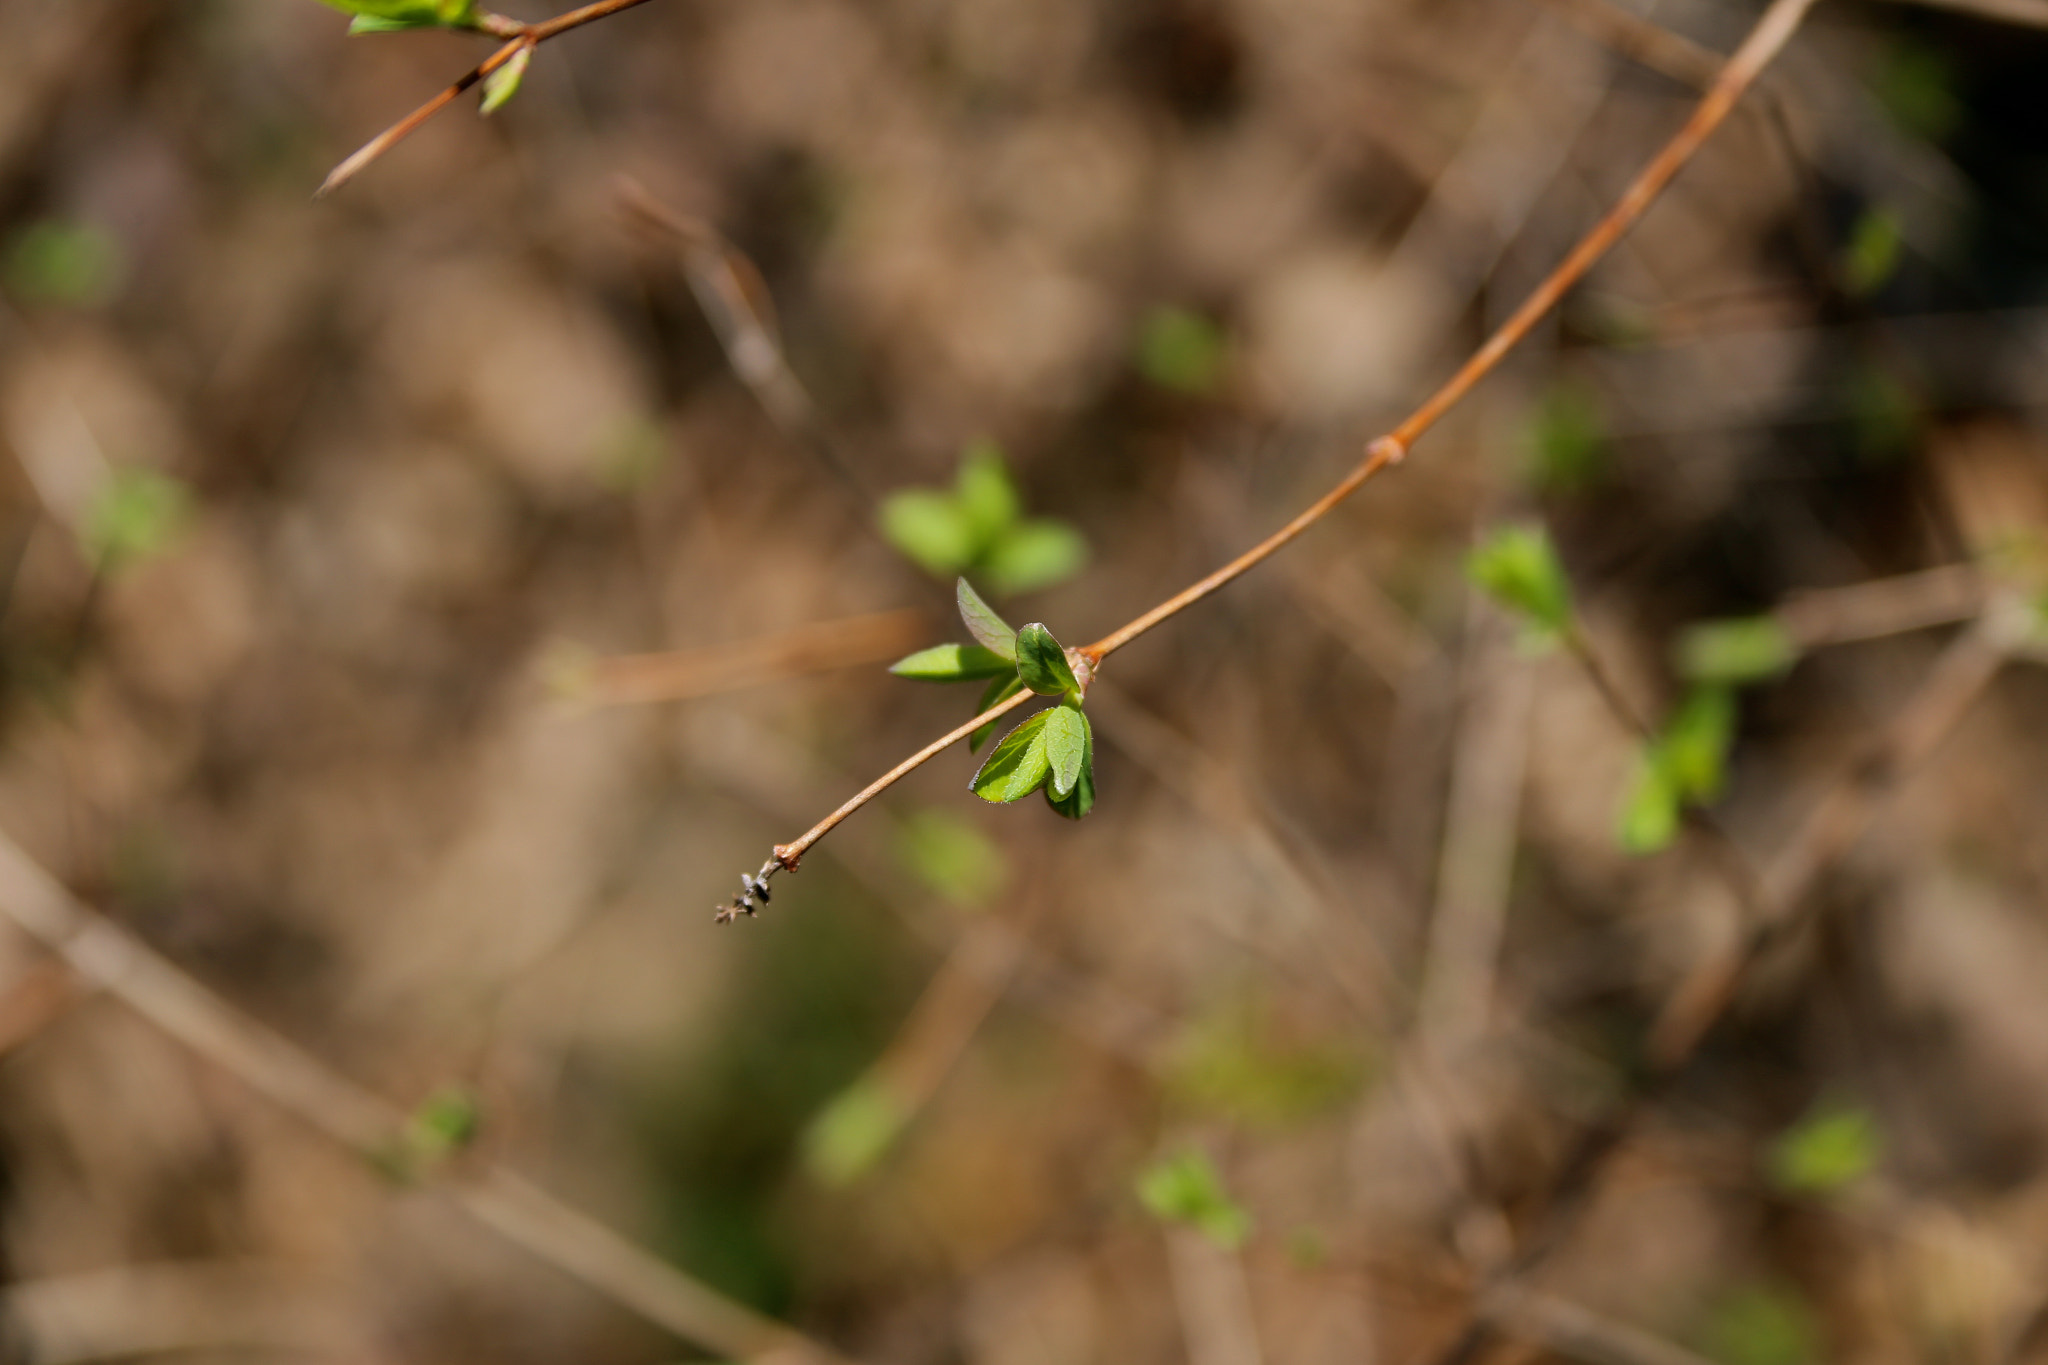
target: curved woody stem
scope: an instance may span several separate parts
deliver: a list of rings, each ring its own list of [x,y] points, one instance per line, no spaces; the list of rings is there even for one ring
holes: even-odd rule
[[[1725,119],[1742,96],[1793,35],[1816,0],[1775,0],[1730,58],[1682,126],[1625,189],[1617,201],[1520,306],[1459,369],[1394,429],[1370,442],[1361,461],[1339,483],[1276,532],[1235,559],[1101,639],[1076,651],[1093,664],[1238,578],[1292,542],[1378,474],[1402,462],[1408,451],[1486,376],[1641,217]],[[1019,705],[1032,694],[1023,693],[936,740],[902,762],[791,843],[777,846],[762,878],[776,870],[794,869],[801,856],[848,816],[909,773],[995,717]]]
[[[474,30],[506,41],[499,49],[444,90],[357,150],[332,170],[315,193],[315,198],[325,197],[341,187],[459,97],[525,51],[572,30],[647,2],[643,0],[598,0],[594,3],[537,23],[528,23],[493,14],[479,15]]]

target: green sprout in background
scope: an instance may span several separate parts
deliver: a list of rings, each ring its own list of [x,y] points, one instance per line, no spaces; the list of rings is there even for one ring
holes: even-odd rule
[[[999,446],[985,439],[971,444],[963,454],[953,489],[914,488],[899,491],[884,499],[880,512],[881,531],[893,546],[926,571],[943,578],[972,573],[1001,594],[1018,594],[1048,587],[1070,578],[1087,562],[1087,544],[1074,526],[1059,519],[1026,517]]]

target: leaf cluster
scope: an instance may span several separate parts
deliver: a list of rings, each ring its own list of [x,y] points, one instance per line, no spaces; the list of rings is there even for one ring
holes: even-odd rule
[[[1005,594],[1027,592],[1062,582],[1080,569],[1087,559],[1087,545],[1076,528],[1059,519],[1026,517],[999,447],[989,440],[973,442],[964,453],[952,489],[916,488],[901,490],[885,498],[880,510],[880,531],[893,546],[923,569],[943,578],[973,572]]]
[[[354,16],[350,28],[350,34],[380,33],[429,28],[451,28],[466,29],[476,27],[479,16],[476,0],[323,0],[329,5]]]
[[[1059,704],[1033,715],[1002,737],[969,784],[976,795],[995,803],[1016,802],[1043,788],[1054,811],[1076,820],[1091,812],[1095,797],[1092,727],[1082,708],[1091,667],[1083,655],[1066,650],[1043,624],[1033,623],[1014,630],[984,601],[964,577],[956,583],[956,599],[962,619],[977,644],[941,644],[910,655],[890,668],[898,676],[937,682],[989,680],[976,710],[977,715],[1024,691],[1059,699]],[[978,750],[995,727],[993,721],[970,736],[970,749]]]

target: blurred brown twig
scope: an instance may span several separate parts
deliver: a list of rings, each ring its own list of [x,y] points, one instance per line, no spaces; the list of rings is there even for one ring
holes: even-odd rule
[[[371,1162],[386,1158],[407,1128],[408,1116],[241,1013],[130,933],[81,903],[9,839],[0,834],[0,913],[56,956],[81,980],[107,993],[177,1041],[331,1139]],[[843,1361],[836,1353],[693,1279],[508,1170],[487,1166],[474,1174],[440,1173],[438,1184],[475,1220],[598,1293],[691,1341],[738,1360],[775,1354],[818,1363]]]

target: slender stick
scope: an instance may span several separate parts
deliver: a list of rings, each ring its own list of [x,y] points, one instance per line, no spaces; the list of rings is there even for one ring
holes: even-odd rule
[[[406,117],[390,127],[335,167],[314,194],[318,199],[334,192],[464,93],[509,62],[521,52],[574,29],[648,2],[644,0],[600,0],[594,3],[535,24],[513,24],[491,15],[479,30],[508,40],[496,52]]]
[[[845,819],[903,777],[958,741],[966,738],[982,726],[1037,697],[1036,693],[1023,690],[929,744],[877,779],[792,843],[775,846],[773,859],[780,867],[793,870],[806,851]]]
[[[1775,0],[1730,59],[1689,117],[1608,211],[1529,297],[1443,385],[1392,431],[1369,442],[1363,459],[1339,483],[1276,532],[1235,559],[1101,639],[1076,651],[1093,664],[1236,579],[1296,539],[1378,474],[1402,461],[1410,448],[1485,377],[1636,222],[1690,160],[1791,37],[1815,0]],[[951,732],[897,766],[792,843],[775,847],[775,865],[786,867],[856,809],[991,718],[1020,703],[1021,696]]]
[[[125,929],[85,905],[0,832],[0,918],[43,945],[84,984],[103,990],[177,1042],[335,1142],[367,1158],[388,1152],[408,1121],[403,1112],[227,1003]],[[465,1212],[512,1243],[612,1301],[721,1356],[751,1360],[770,1356],[811,1365],[847,1365],[845,1356],[717,1292],[506,1169],[487,1166],[474,1170],[430,1168],[416,1173],[445,1191]]]

